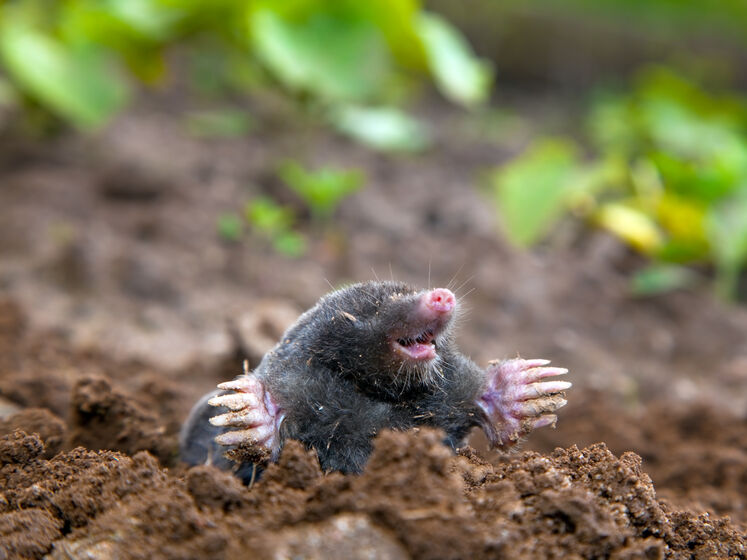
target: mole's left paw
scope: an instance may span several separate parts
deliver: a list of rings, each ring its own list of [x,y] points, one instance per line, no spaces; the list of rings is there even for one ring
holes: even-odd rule
[[[571,387],[571,383],[562,381],[542,381],[543,379],[565,374],[568,370],[564,368],[546,367],[549,361],[540,359],[528,360],[518,358],[504,361],[490,361],[486,373],[486,386],[476,403],[484,413],[481,425],[493,447],[509,448],[535,428],[555,424],[557,417],[553,413],[567,403],[560,393]]]
[[[241,428],[234,431],[226,431],[215,438],[216,443],[226,446],[240,446],[253,448],[258,455],[275,455],[279,448],[278,431],[284,415],[260,380],[249,373],[230,381],[218,385],[219,389],[235,391],[211,398],[207,404],[228,408],[229,412],[209,418],[211,425]]]

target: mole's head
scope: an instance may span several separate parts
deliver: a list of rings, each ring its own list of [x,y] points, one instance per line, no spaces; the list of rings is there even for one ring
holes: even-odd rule
[[[442,375],[443,358],[452,350],[452,329],[457,308],[456,298],[450,290],[442,288],[418,291],[402,283],[390,282],[368,282],[353,285],[325,296],[316,308],[316,315],[322,315],[316,331],[322,338],[316,338],[316,359],[326,361],[328,365],[344,373],[355,376],[357,380],[384,390],[400,390],[414,384],[429,384]]]

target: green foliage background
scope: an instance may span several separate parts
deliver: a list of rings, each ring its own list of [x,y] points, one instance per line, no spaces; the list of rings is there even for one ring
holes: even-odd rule
[[[0,58],[14,88],[79,128],[88,129],[104,126],[124,105],[131,94],[133,77],[145,83],[157,83],[167,75],[169,50],[178,45],[191,50],[196,59],[202,58],[202,81],[211,80],[220,87],[249,91],[262,85],[274,84],[297,96],[309,96],[332,106],[351,104],[391,104],[395,84],[429,73],[445,96],[465,107],[485,100],[490,90],[491,72],[488,64],[475,58],[468,45],[455,28],[436,14],[427,13],[416,0],[375,0],[370,2],[306,0],[280,1],[258,0],[20,0],[0,5]],[[365,126],[356,128],[363,141],[367,138]],[[401,115],[402,125],[413,127]]]
[[[652,68],[640,73],[631,91],[598,95],[587,116],[587,144],[592,157],[583,157],[583,147],[571,139],[537,140],[523,155],[492,174],[491,182],[498,208],[503,216],[506,234],[517,244],[527,246],[539,242],[567,212],[573,212],[604,228],[660,263],[715,264],[718,290],[727,297],[734,296],[739,273],[747,263],[747,100],[734,94],[712,94],[666,69]],[[635,284],[640,292],[657,292],[668,285],[678,287],[690,277],[667,265],[646,271]]]

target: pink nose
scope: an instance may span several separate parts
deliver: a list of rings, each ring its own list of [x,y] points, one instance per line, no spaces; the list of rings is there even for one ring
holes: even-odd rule
[[[454,294],[448,289],[439,288],[433,290],[425,295],[425,304],[435,312],[444,313],[451,311],[455,306],[456,300]]]

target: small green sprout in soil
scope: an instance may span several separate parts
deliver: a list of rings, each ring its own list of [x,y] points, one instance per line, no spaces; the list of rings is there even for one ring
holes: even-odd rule
[[[335,212],[342,201],[363,186],[364,176],[360,170],[343,170],[327,167],[312,171],[306,169],[296,162],[290,160],[281,165],[278,173],[292,191],[297,194],[308,208],[314,224],[324,227],[327,234],[335,234],[332,220]],[[252,232],[269,241],[274,250],[283,255],[290,257],[299,257],[306,253],[307,241],[304,235],[296,229],[297,215],[291,207],[279,203],[270,197],[260,196],[249,201],[244,208],[243,215]],[[243,222],[239,216],[229,213],[220,216],[217,222],[218,233],[222,239],[229,241],[238,241],[242,236]],[[332,240],[335,235],[328,235]]]
[[[238,215],[231,213],[227,213],[220,216],[217,221],[217,230],[219,235],[223,240],[231,242],[236,242],[240,240],[242,234],[243,224],[241,219]]]
[[[278,173],[280,177],[304,202],[308,207],[315,222],[320,223],[329,223],[334,213],[344,199],[363,186],[364,176],[360,170],[343,170],[327,167],[313,171],[305,169],[298,163],[294,161],[288,161],[280,166]]]
[[[269,240],[273,247],[278,253],[291,257],[298,257],[306,253],[306,241],[303,235],[293,230],[295,219],[292,211],[288,208],[280,205],[268,197],[259,197],[247,203],[244,213],[247,221],[255,232]]]
[[[252,128],[254,124],[250,115],[243,111],[231,109],[219,109],[215,110],[195,111],[186,115],[186,125],[187,129],[191,135],[199,137],[238,137],[246,135]]]

